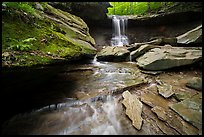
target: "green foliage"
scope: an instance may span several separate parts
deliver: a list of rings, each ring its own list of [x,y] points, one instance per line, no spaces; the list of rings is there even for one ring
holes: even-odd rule
[[[40,64],[48,64],[52,62],[52,59],[48,57],[44,56],[36,55],[30,55],[27,51],[27,53],[25,52],[20,53],[22,54],[16,55],[15,56],[17,60],[15,63],[12,64],[15,66],[30,66]]]
[[[26,39],[22,41],[23,43],[27,42],[31,42],[37,40],[34,38],[30,38]]]
[[[28,51],[32,49],[32,45],[34,45],[30,42],[37,40],[34,38],[30,38],[20,41],[19,41],[15,39],[10,38],[11,42],[11,46],[9,47],[8,48],[8,49],[20,51]]]
[[[114,7],[108,8],[108,12],[107,15],[141,15],[146,14],[150,12],[156,13],[157,12],[162,8],[165,8],[172,5],[174,3],[172,2],[110,2],[110,6],[111,5]]]
[[[93,53],[93,49],[90,48],[88,42],[82,42],[82,40],[76,40],[82,38],[84,38],[68,27],[62,26],[58,23],[54,21],[43,16],[43,12],[36,10],[40,16],[44,17],[41,18],[34,16],[27,15],[23,13],[22,9],[16,8],[15,6],[11,8],[7,6],[8,4],[4,2],[2,5],[4,7],[2,8],[5,12],[2,15],[2,51],[5,52],[11,53],[17,58],[10,63],[10,60],[4,60],[4,64],[14,65],[16,60],[16,66],[24,66],[38,64],[44,64],[49,63],[54,59],[58,59],[60,57],[68,59],[72,59],[81,55],[85,53]],[[47,13],[52,12],[50,13],[57,14],[59,18],[67,16],[83,25],[77,18],[70,17],[71,15],[66,14],[53,8],[53,12],[45,1],[43,4],[41,1],[40,5],[41,4]],[[28,5],[34,5],[38,3],[33,2],[29,2]],[[32,21],[26,21],[30,19]]]
[[[30,2],[4,2],[3,1],[2,6],[6,7],[9,11],[14,9],[23,11],[27,13],[34,14],[35,14],[35,10],[32,6],[32,3]]]

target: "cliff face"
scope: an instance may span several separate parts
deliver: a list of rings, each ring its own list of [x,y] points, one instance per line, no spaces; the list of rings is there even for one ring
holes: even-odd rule
[[[49,2],[49,4],[56,8],[63,10],[80,17],[87,23],[92,23],[93,21],[97,21],[97,22],[101,20],[107,19],[108,7],[112,7],[111,6],[109,2]]]
[[[69,60],[78,59],[85,55],[93,55],[96,53],[96,49],[93,47],[95,43],[94,39],[90,36],[88,27],[84,21],[79,17],[55,8],[46,3],[31,2],[35,10],[35,14],[26,13],[25,11],[13,9],[6,6],[3,7],[2,12],[2,66],[28,66],[42,64],[49,64],[58,60]]]

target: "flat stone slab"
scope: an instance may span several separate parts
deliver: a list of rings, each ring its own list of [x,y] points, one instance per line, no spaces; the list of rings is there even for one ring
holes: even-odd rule
[[[199,134],[199,130],[193,126],[189,123],[184,120],[175,112],[168,107],[173,104],[166,99],[159,95],[154,94],[150,93],[146,93],[141,95],[141,101],[151,107],[153,108],[151,110],[156,114],[159,119],[166,122],[171,127],[181,134],[184,135],[195,135]]]
[[[174,112],[172,110],[163,108],[158,106],[156,106],[151,109],[158,117],[158,118],[167,123],[168,123],[169,126],[173,128],[181,134],[184,135],[195,135],[199,134],[199,130],[187,122],[185,121],[178,115]]]
[[[150,50],[143,55],[136,59],[137,61],[137,65],[141,68],[145,70],[163,70],[181,66],[193,64],[194,63],[201,60],[202,58],[202,48],[200,47],[170,47],[170,45],[167,49],[166,47],[160,48],[155,48]]]
[[[194,92],[177,92],[179,93],[175,93],[174,96],[178,101],[182,101],[186,99],[190,98],[198,93]]]
[[[166,98],[168,98],[174,94],[172,87],[173,86],[163,83],[165,84],[159,85],[157,85],[159,94]]]
[[[178,103],[171,105],[170,104],[170,108],[171,108],[176,112],[184,119],[189,122],[193,125],[199,129],[203,128],[202,127],[202,93],[200,93],[196,95],[191,98],[189,98]]]
[[[168,124],[165,124],[167,123],[163,121],[158,118],[157,115],[155,115],[153,111],[148,108],[148,106],[144,106],[143,109],[143,113],[149,117],[146,119],[150,119],[154,120],[151,122],[154,122],[164,134],[169,135],[180,135],[179,132],[178,133],[175,129],[171,128]]]
[[[202,78],[197,77],[193,77],[193,78],[189,80],[186,84],[187,87],[195,89],[199,91],[202,91]]]
[[[167,102],[169,101],[165,99],[159,95],[158,95],[151,93],[144,93],[146,94],[142,94],[141,97],[141,101],[146,104],[152,107],[159,106],[163,108],[167,109],[170,107],[168,105],[171,103]]]
[[[141,45],[138,49],[135,50],[130,53],[130,58],[133,60],[131,61],[135,61],[135,59],[149,50],[153,48],[155,48],[159,46],[148,44],[143,44],[145,45]]]
[[[108,46],[104,48],[99,52],[97,54],[97,59],[103,61],[127,61],[129,57],[130,51],[126,49],[128,48],[124,47],[118,47],[112,46]]]
[[[137,129],[140,130],[142,126],[142,122],[143,120],[141,116],[142,110],[142,108],[143,104],[139,101],[137,96],[133,94],[132,94],[128,91],[124,91],[122,95],[124,99],[122,102],[126,108],[126,114],[132,121],[133,126]]]
[[[184,44],[198,43],[202,43],[202,24],[192,30],[189,31],[177,37],[177,43]]]

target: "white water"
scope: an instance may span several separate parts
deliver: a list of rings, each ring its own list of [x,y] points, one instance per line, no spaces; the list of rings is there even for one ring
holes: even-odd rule
[[[114,16],[112,17],[113,27],[114,31],[113,36],[111,40],[111,45],[114,46],[119,46],[128,45],[129,41],[128,43],[128,37],[126,36],[127,22],[128,22],[127,18],[125,18],[118,16]]]
[[[104,103],[101,104],[100,107],[96,104],[99,102],[89,102],[85,101],[94,111],[93,115],[91,116],[86,116],[88,117],[84,120],[80,122],[75,124],[72,126],[68,127],[59,133],[57,134],[64,135],[72,134],[74,133],[79,134],[81,133],[91,135],[115,135],[122,134],[121,127],[117,117],[116,118],[117,106],[117,101],[113,96],[109,95],[108,95],[103,99]],[[85,129],[87,130],[82,130]]]
[[[133,56],[129,55],[129,61],[132,62],[132,57]]]
[[[31,134],[36,135],[40,134],[67,135],[73,134],[82,135],[86,134],[89,135],[115,135],[122,134],[120,123],[116,115],[118,102],[112,95],[107,95],[100,101],[96,101],[92,102],[91,100],[85,100],[83,101],[75,100],[59,104],[56,111],[55,109],[55,105],[47,106],[29,113],[20,114],[15,116],[9,121],[6,130],[3,132],[10,132],[10,130],[19,134]],[[93,110],[93,114],[91,114],[92,112]]]

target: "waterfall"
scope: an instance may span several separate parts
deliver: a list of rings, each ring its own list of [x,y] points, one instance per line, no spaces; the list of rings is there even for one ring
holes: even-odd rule
[[[118,16],[113,15],[115,16],[112,17],[113,27],[114,31],[113,36],[111,40],[111,45],[114,46],[120,46],[127,45],[128,43],[128,37],[126,36],[127,20],[128,22],[127,18],[122,17]]]
[[[132,62],[132,57],[133,56],[129,55],[129,61]]]

